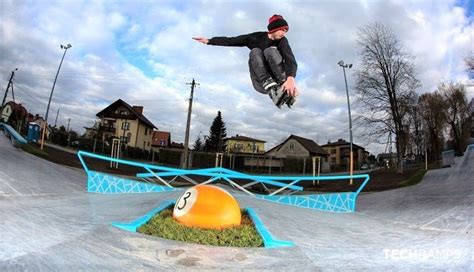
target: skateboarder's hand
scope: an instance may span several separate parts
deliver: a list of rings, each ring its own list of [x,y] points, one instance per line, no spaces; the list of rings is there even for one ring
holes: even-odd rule
[[[191,38],[199,42],[204,44],[208,44],[209,40],[207,38],[201,37],[195,37]]]
[[[296,86],[294,77],[290,77],[292,76],[288,77],[284,84],[283,83],[283,88],[290,96],[294,97],[298,95],[298,91]]]

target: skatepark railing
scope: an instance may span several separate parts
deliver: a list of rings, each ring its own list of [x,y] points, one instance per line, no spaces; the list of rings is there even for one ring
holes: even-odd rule
[[[153,192],[178,190],[171,185],[180,177],[194,185],[201,184],[207,184],[222,180],[227,182],[232,186],[251,196],[269,201],[306,208],[337,212],[354,212],[357,197],[366,185],[371,177],[367,174],[332,176],[279,176],[251,175],[220,167],[201,169],[181,169],[156,165],[153,165],[130,161],[79,151],[77,155],[88,176],[88,191],[100,193],[126,193]],[[87,157],[141,168],[146,171],[135,176],[148,182],[152,177],[164,185],[163,186],[150,183],[144,183],[133,180],[129,180],[89,170],[83,157]],[[304,182],[323,181],[349,180],[351,179],[363,179],[362,183],[355,192],[351,192],[316,194],[302,194],[303,186],[299,186]],[[267,194],[256,194],[247,189],[254,184],[260,184],[267,189]],[[206,181],[199,183],[189,176],[195,176],[208,177]],[[234,180],[249,181],[245,184],[239,184]],[[266,187],[270,186],[278,188],[270,190]],[[297,192],[301,193],[292,195]]]
[[[0,123],[0,129],[3,129],[6,136],[10,138],[13,146],[18,147],[19,147],[22,145],[27,144],[27,142],[14,128],[9,125],[4,123]]]

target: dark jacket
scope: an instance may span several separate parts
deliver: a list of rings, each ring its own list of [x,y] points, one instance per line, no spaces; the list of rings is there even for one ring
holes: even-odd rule
[[[268,32],[255,32],[248,34],[242,35],[235,37],[214,37],[209,40],[209,45],[226,46],[237,46],[241,47],[245,46],[250,49],[259,48],[263,50],[269,47],[273,46],[277,47],[283,58],[286,75],[295,77],[297,69],[297,63],[294,56],[290,46],[286,37],[283,38],[277,41],[272,40],[268,38]]]

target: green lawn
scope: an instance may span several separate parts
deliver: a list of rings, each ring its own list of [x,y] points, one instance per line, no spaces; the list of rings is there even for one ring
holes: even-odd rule
[[[39,148],[31,144],[25,144],[21,146],[22,149],[27,152],[34,155],[44,158],[48,158],[48,153],[47,153]]]
[[[408,179],[401,182],[398,184],[402,187],[411,186],[420,183],[424,176],[427,171],[424,169],[420,169]]]
[[[240,226],[232,227],[221,230],[204,229],[192,227],[187,227],[177,222],[172,216],[172,208],[169,208],[155,215],[149,222],[138,229],[138,232],[163,238],[174,240],[207,245],[237,247],[263,247],[263,241],[254,226],[249,216],[243,211],[242,214],[242,222]]]

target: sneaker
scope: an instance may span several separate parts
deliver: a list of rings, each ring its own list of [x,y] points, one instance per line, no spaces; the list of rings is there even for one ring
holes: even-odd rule
[[[271,88],[278,85],[277,84],[272,78],[267,79],[263,84],[262,83],[264,89],[268,91]]]

